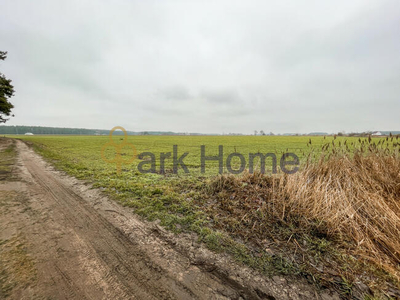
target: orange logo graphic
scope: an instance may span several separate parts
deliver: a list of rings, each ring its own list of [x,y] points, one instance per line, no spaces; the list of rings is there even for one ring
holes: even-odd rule
[[[137,154],[135,146],[132,144],[127,142],[127,136],[128,136],[126,131],[123,127],[119,126],[115,126],[117,127],[112,128],[109,135],[109,139],[110,141],[108,143],[104,144],[101,150],[101,156],[103,160],[107,163],[115,163],[116,165],[118,175],[121,171],[121,168],[122,164],[128,164],[132,163],[135,158]],[[122,143],[115,143],[112,138],[113,132],[118,129],[122,130],[124,134],[123,141]],[[125,161],[122,157],[122,148],[126,148],[127,146],[133,150],[133,154],[131,158]],[[116,153],[114,158],[110,159],[106,158],[105,153],[105,149],[108,147],[114,147]]]

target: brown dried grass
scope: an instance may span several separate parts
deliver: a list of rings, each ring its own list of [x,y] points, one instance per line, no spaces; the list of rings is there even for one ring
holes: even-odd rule
[[[221,176],[209,185],[209,192],[217,197],[217,204],[211,208],[218,212],[216,218],[225,222],[225,229],[235,232],[242,232],[242,236],[251,236],[262,237],[271,227],[272,223],[286,224],[298,232],[306,232],[317,231],[336,241],[345,241],[352,245],[352,252],[378,265],[391,274],[398,280],[400,279],[399,265],[400,261],[400,167],[399,150],[397,144],[383,146],[383,142],[378,145],[368,139],[350,147],[346,144],[332,147],[325,145],[318,161],[309,159],[299,172],[290,175],[272,176],[260,174],[245,174],[241,176]]]

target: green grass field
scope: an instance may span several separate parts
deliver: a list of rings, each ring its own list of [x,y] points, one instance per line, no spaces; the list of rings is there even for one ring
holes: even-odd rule
[[[241,153],[245,158],[247,171],[249,160],[249,153],[276,153],[278,169],[279,172],[279,160],[284,152],[293,152],[300,158],[300,168],[312,147],[317,153],[322,145],[333,142],[334,137],[300,137],[292,136],[288,137],[278,136],[128,136],[127,143],[135,146],[137,156],[143,152],[152,152],[156,158],[156,173],[144,174],[138,171],[138,165],[142,160],[136,158],[129,164],[122,164],[122,171],[117,173],[116,163],[107,163],[102,157],[102,148],[111,141],[108,136],[17,136],[28,142],[32,142],[36,151],[49,160],[59,168],[78,178],[87,180],[115,195],[126,204],[134,207],[141,213],[155,215],[154,218],[160,218],[159,211],[165,211],[164,207],[177,202],[179,208],[185,203],[192,209],[186,194],[197,190],[193,187],[205,184],[205,178],[212,178],[218,175],[218,161],[206,161],[205,174],[201,174],[201,145],[205,145],[205,155],[210,156],[218,156],[218,146],[222,144],[224,153],[224,172],[228,172],[225,165],[226,159],[230,153]],[[178,174],[172,174],[172,158],[166,159],[164,168],[165,172],[160,172],[160,153],[173,152],[173,145],[178,145],[178,157],[187,151],[188,154],[183,161],[187,166],[189,174],[184,173],[182,168],[178,168]],[[122,148],[121,158],[126,161],[132,158],[134,154],[133,150],[129,146]],[[105,147],[105,159],[112,160],[116,154],[115,149],[111,147]],[[266,159],[266,173],[272,173],[272,159]],[[123,137],[114,135],[112,139],[115,144],[123,144]],[[239,159],[232,159],[232,167],[238,169]],[[259,161],[257,158],[254,162],[254,169],[259,170]],[[336,138],[335,143],[343,142],[344,138]],[[161,221],[164,222],[164,212],[161,217]],[[158,205],[157,209],[153,208]]]
[[[244,155],[248,164],[248,153],[276,153],[278,160],[282,153],[287,151],[295,153],[302,160],[308,151],[310,138],[306,137],[232,136],[128,136],[127,142],[135,146],[137,154],[144,152],[152,152],[156,157],[156,174],[143,174],[138,171],[138,164],[142,161],[137,158],[130,164],[123,164],[121,173],[116,173],[116,163],[108,163],[103,160],[101,154],[103,146],[109,142],[109,136],[17,136],[28,142],[32,142],[36,151],[42,155],[57,167],[78,178],[87,180],[104,189],[126,205],[134,207],[138,213],[152,219],[160,218],[162,224],[173,228],[177,223],[191,225],[195,211],[194,207],[188,199],[192,199],[198,188],[206,183],[205,178],[211,178],[218,175],[218,161],[206,161],[205,175],[200,172],[201,157],[200,146],[206,145],[206,155],[212,156],[218,154],[218,145],[224,145],[224,162],[230,153],[238,152]],[[160,153],[172,152],[173,145],[178,145],[178,156],[185,152],[189,153],[184,160],[190,173],[186,175],[180,167],[178,174],[172,174],[172,159],[166,159],[165,164],[165,174],[160,174]],[[323,144],[331,141],[333,137],[311,137],[311,144],[318,149]],[[133,150],[126,146],[121,152],[122,159],[127,160],[133,155]],[[106,158],[110,160],[115,157],[115,149],[108,147],[104,150]],[[123,142],[123,136],[113,136],[113,142],[117,144]],[[272,160],[267,160],[267,172],[271,170]]]
[[[222,144],[224,152],[224,164],[228,155],[232,153],[241,153],[245,158],[248,165],[248,153],[275,153],[279,161],[283,152],[291,152],[302,158],[309,153],[310,146],[308,144],[310,140],[313,148],[317,149],[324,144],[332,141],[333,137],[314,137],[248,136],[128,136],[127,143],[135,146],[137,154],[144,152],[153,152],[156,158],[157,169],[159,173],[160,159],[160,153],[173,152],[173,145],[178,145],[178,157],[187,151],[189,153],[184,160],[192,176],[200,175],[201,154],[200,149],[201,145],[205,145],[205,155],[210,156],[218,155],[218,146]],[[98,137],[94,136],[24,136],[19,138],[35,143],[46,157],[74,164],[74,168],[78,169],[87,176],[93,175],[98,172],[106,172],[109,176],[115,169],[115,164],[107,164],[102,160],[101,151],[103,146],[109,142],[109,136]],[[218,161],[206,161],[206,175],[218,175]],[[140,160],[136,159],[130,164],[122,164],[125,172],[135,171]],[[133,156],[133,150],[127,146],[122,149],[123,160],[128,160]],[[112,159],[115,155],[115,150],[110,146],[105,149],[106,159]],[[172,157],[165,160],[165,168],[168,173],[172,168]],[[123,143],[123,136],[113,136],[113,143],[118,144]],[[182,168],[178,172],[183,175]],[[238,159],[232,162],[238,164]],[[344,139],[337,138],[337,142]]]
[[[132,207],[136,213],[150,220],[160,220],[161,225],[175,232],[194,232],[198,234],[199,240],[205,243],[211,250],[228,252],[238,261],[253,267],[267,274],[280,274],[301,275],[318,285],[335,284],[345,293],[351,293],[351,284],[356,280],[349,269],[362,274],[366,269],[385,281],[393,279],[387,273],[370,265],[359,265],[353,256],[343,253],[340,246],[335,246],[335,239],[331,240],[317,231],[303,234],[292,224],[271,224],[274,239],[282,241],[287,249],[280,254],[271,254],[262,250],[263,245],[255,243],[251,237],[240,234],[241,226],[248,226],[241,220],[228,217],[219,220],[218,213],[207,208],[212,200],[225,197],[227,191],[223,191],[214,197],[209,192],[218,180],[218,161],[207,161],[205,174],[200,172],[201,158],[200,146],[205,144],[207,157],[218,155],[218,146],[222,144],[224,151],[224,163],[230,153],[240,153],[245,157],[248,170],[249,153],[275,153],[279,162],[281,155],[287,151],[299,156],[301,169],[310,153],[318,158],[322,147],[332,143],[343,147],[345,141],[351,148],[360,138],[283,136],[128,136],[127,142],[135,147],[136,154],[151,152],[156,156],[156,173],[144,174],[138,171],[138,164],[144,161],[136,157],[130,164],[122,164],[121,170],[118,174],[115,163],[106,163],[102,157],[102,149],[110,141],[108,136],[14,136],[31,144],[36,151],[58,168],[73,176],[93,183],[94,187],[99,187],[112,198],[126,206]],[[185,174],[180,167],[178,174],[172,173],[172,158],[166,159],[164,172],[160,172],[160,153],[173,152],[173,145],[178,145],[178,156],[188,152],[184,162],[191,173]],[[337,262],[341,279],[339,283],[333,283],[316,271],[312,265],[324,260]],[[289,247],[285,241],[298,242],[303,245],[307,260],[300,262],[290,258],[294,249]],[[122,148],[121,159],[128,161],[134,153],[130,146]],[[105,147],[105,158],[112,160],[115,156],[115,148]],[[123,142],[123,136],[113,136],[113,143],[118,144]],[[271,173],[271,160],[267,160],[267,173]],[[383,142],[383,139],[373,138],[374,143]],[[234,169],[239,166],[238,158],[233,164]],[[255,160],[255,171],[259,167],[259,161]],[[243,183],[243,190],[247,189],[247,183]],[[246,231],[251,232],[251,226]]]

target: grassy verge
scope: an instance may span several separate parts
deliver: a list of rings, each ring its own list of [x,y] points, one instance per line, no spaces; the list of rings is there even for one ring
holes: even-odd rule
[[[12,179],[11,175],[13,167],[14,167],[16,158],[16,151],[14,142],[13,141],[8,144],[6,148],[0,151],[0,180],[5,180],[5,179],[9,180]]]
[[[0,240],[0,298],[3,299],[13,294],[14,289],[25,289],[35,282],[36,278],[36,270],[34,261],[27,252],[26,242],[20,234],[19,236],[14,236],[7,240]]]

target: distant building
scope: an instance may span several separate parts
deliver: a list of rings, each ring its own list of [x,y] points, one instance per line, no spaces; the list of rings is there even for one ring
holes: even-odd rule
[[[373,131],[372,136],[382,136],[383,134],[379,131],[375,132],[374,133]]]
[[[25,134],[25,135],[32,136],[35,134],[28,132],[26,133]]]

